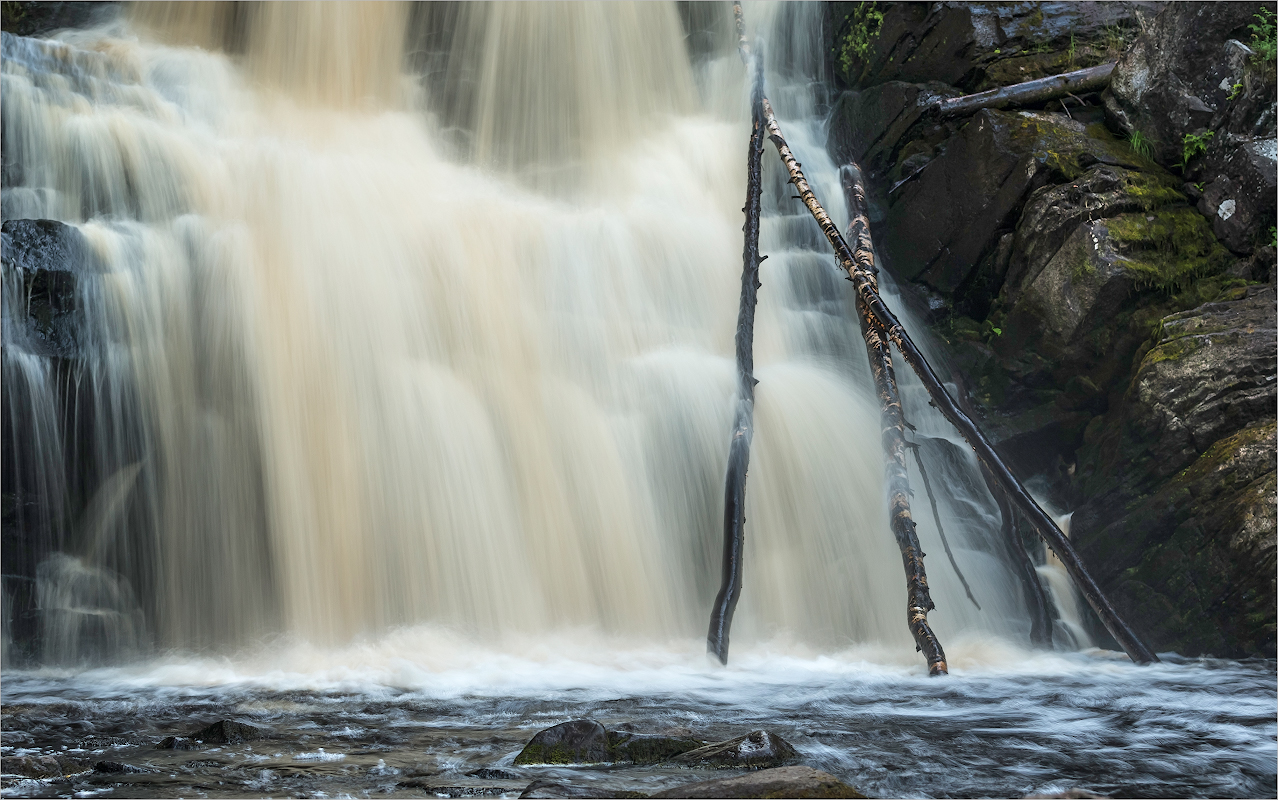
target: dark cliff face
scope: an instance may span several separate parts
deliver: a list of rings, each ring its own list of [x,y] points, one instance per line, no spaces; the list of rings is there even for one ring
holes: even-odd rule
[[[1263,17],[1261,3],[879,4],[832,4],[834,50],[846,91],[837,105],[829,144],[836,158],[856,157],[871,173],[878,191],[875,221],[882,258],[926,311],[984,425],[1022,477],[1042,477],[1054,502],[1075,509],[1073,535],[1082,555],[1120,611],[1156,649],[1225,656],[1274,655],[1274,351],[1274,69],[1249,55],[1250,25]],[[924,111],[932,100],[1100,63],[1117,60],[1111,87],[1102,93],[941,121]]]

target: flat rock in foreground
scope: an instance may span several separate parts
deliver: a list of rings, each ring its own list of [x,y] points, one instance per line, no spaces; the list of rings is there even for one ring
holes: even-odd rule
[[[688,784],[663,791],[651,796],[655,798],[865,798],[863,794],[828,773],[805,766],[789,766],[757,771],[743,776]]]

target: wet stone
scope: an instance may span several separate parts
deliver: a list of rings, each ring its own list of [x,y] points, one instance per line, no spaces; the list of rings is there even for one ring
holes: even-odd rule
[[[766,730],[756,730],[744,736],[688,751],[671,760],[676,763],[720,768],[761,769],[780,766],[799,757],[799,753],[781,737]]]
[[[865,798],[863,794],[828,773],[804,766],[791,766],[763,770],[736,777],[688,784],[663,791],[652,796],[659,798]]]
[[[100,761],[95,764],[93,769],[95,773],[112,774],[137,774],[147,772],[144,769],[119,762],[111,761]]]
[[[605,763],[612,760],[608,748],[608,734],[603,725],[594,720],[582,719],[559,724],[537,733],[513,761],[515,765],[537,764]]]
[[[541,780],[530,783],[519,798],[645,798],[649,796],[644,793],[593,786],[573,785]]]
[[[191,738],[207,744],[237,744],[247,741],[259,740],[265,737],[265,731],[253,725],[229,720],[221,720],[210,725],[193,734]]]
[[[186,737],[178,737],[170,736],[162,740],[156,744],[156,749],[190,750],[199,749],[200,743]]]
[[[465,773],[466,777],[470,777],[485,780],[519,780],[521,776],[511,771],[495,768],[481,768]]]

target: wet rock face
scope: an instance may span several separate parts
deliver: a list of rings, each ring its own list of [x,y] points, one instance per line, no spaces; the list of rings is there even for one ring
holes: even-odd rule
[[[971,91],[986,88],[992,77],[1000,86],[1066,70],[1058,69],[1043,73],[1043,57],[1065,52],[1074,42],[1073,58],[1056,59],[1065,68],[1092,66],[1103,61],[1108,52],[1103,41],[1118,28],[1135,26],[1138,15],[1150,14],[1160,3],[1085,2],[1013,3],[1008,4],[947,2],[943,3],[881,3],[883,19],[876,35],[871,36],[865,57],[853,59],[841,76],[848,86],[859,88],[891,80],[915,83],[939,81]],[[832,3],[837,43],[856,19],[853,3]],[[1049,69],[1056,63],[1048,59]]]
[[[1188,151],[1192,154],[1184,167],[1186,180],[1202,185],[1198,208],[1211,221],[1216,234],[1234,253],[1249,254],[1264,243],[1275,216],[1275,170],[1278,165],[1275,149],[1274,66],[1261,64],[1247,45],[1260,4],[1239,2],[1169,4],[1119,59],[1105,103],[1112,120],[1130,135],[1139,131],[1150,143],[1156,158],[1163,164],[1180,164]],[[1190,137],[1198,137],[1206,149],[1197,154],[1186,149]]]
[[[685,785],[657,793],[652,797],[661,798],[861,798],[866,797],[852,787],[844,783],[831,774],[805,766],[790,766],[763,770],[739,777],[707,781]]]
[[[1080,550],[1123,613],[1149,633],[1156,648],[1233,657],[1274,654],[1275,451],[1274,408],[1278,400],[1274,287],[1247,288],[1238,299],[1217,302],[1164,318],[1157,344],[1145,355],[1115,420],[1096,430],[1084,448],[1079,477],[1093,497],[1073,515],[1073,532]]]
[[[15,341],[5,341],[6,346],[15,345],[30,353],[68,358],[77,355],[77,329],[80,323],[76,296],[78,283],[90,269],[90,252],[82,234],[75,227],[51,220],[8,220],[0,229],[0,246],[5,273],[5,315],[8,319],[6,334],[11,331]],[[9,307],[20,300],[22,308]]]
[[[62,28],[84,27],[104,21],[117,11],[120,4],[116,2],[4,2],[3,15],[0,24],[4,31],[20,36],[39,36]]]

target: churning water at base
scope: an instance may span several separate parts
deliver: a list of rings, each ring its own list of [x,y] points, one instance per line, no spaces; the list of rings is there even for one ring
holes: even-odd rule
[[[931,615],[955,674],[929,681],[906,630],[901,559],[887,526],[876,406],[848,292],[820,236],[769,154],[765,161],[762,288],[756,334],[756,430],[749,483],[745,585],[727,670],[706,664],[701,637],[718,583],[723,477],[731,418],[747,122],[745,77],[724,11],[649,4],[340,5],[336,4],[144,5],[129,19],[49,43],[3,36],[4,219],[53,218],[75,225],[91,254],[76,291],[78,356],[71,368],[5,327],[4,390],[16,444],[5,456],[44,515],[34,522],[44,559],[33,574],[38,650],[4,676],[4,758],[70,753],[73,762],[125,761],[143,772],[5,784],[4,794],[362,794],[479,785],[466,771],[508,763],[533,730],[578,715],[719,739],[765,724],[793,740],[805,757],[875,794],[1014,794],[1075,784],[1129,794],[1273,795],[1273,665],[1180,661],[1141,670],[1103,654],[1030,653],[1020,592],[1003,556],[995,509],[963,449],[903,374],[905,408],[933,458],[946,532],[982,609],[968,602],[927,514],[917,514],[938,609]],[[836,220],[846,216],[824,138],[819,5],[749,7],[748,25],[769,44],[768,92],[813,184]],[[154,741],[230,714],[271,728],[267,743],[195,752],[157,752]],[[647,791],[699,777],[654,767],[578,774]],[[21,283],[5,271],[6,316],[24,307]],[[5,576],[6,655],[16,588]],[[74,414],[57,413],[66,386],[74,386]],[[1070,588],[1053,587],[1065,618]]]
[[[694,640],[637,647],[623,640],[568,633],[508,640],[499,647],[478,646],[471,637],[436,628],[417,628],[337,651],[300,644],[237,659],[160,658],[150,664],[68,675],[46,670],[5,680],[5,759],[51,753],[86,770],[59,781],[8,781],[4,796],[272,796],[319,797],[518,795],[534,778],[646,793],[718,776],[711,771],[665,767],[513,767],[512,760],[535,731],[572,718],[593,717],[612,729],[629,722],[642,732],[677,732],[715,742],[765,726],[797,746],[805,763],[834,773],[872,797],[1002,797],[1080,789],[1120,797],[1266,797],[1275,795],[1275,703],[1273,664],[1176,659],[1141,669],[1111,651],[1050,655],[980,638],[947,641],[952,674],[940,681],[899,653],[865,646],[822,652],[783,639],[737,648],[727,669],[706,662]],[[154,749],[163,736],[186,735],[215,719],[231,717],[267,728],[267,740],[188,751]],[[124,762],[138,772],[106,774],[88,771],[98,761]]]

